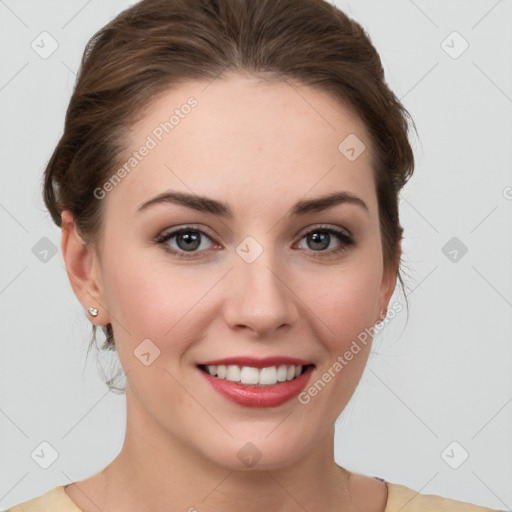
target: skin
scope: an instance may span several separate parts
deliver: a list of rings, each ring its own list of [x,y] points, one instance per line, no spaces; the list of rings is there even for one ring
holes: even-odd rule
[[[63,212],[62,251],[73,290],[84,307],[97,306],[99,315],[89,319],[98,325],[112,324],[120,360],[126,374],[127,428],[123,449],[110,465],[91,478],[66,486],[66,493],[84,511],[167,511],[171,510],[234,511],[243,503],[245,511],[304,511],[349,510],[384,511],[387,495],[386,485],[370,477],[343,470],[334,463],[334,423],[354,393],[366,364],[371,346],[369,342],[306,406],[293,399],[275,408],[247,408],[230,402],[209,387],[195,365],[198,361],[238,355],[264,356],[283,355],[303,358],[317,365],[309,383],[315,382],[348,349],[359,333],[377,323],[381,309],[386,309],[396,284],[396,268],[383,268],[376,190],[370,160],[370,139],[360,119],[325,92],[306,86],[233,74],[209,82],[192,81],[171,89],[151,104],[127,141],[127,155],[141,146],[154,129],[192,95],[199,103],[104,199],[104,234],[96,251],[81,242],[69,211]],[[137,214],[138,205],[169,189],[208,196],[227,203],[235,214],[231,220],[166,202]],[[170,255],[153,238],[189,224],[210,232],[189,260]],[[349,203],[294,218],[286,216],[296,201],[345,190],[363,199],[369,211]],[[305,235],[322,224],[351,232],[356,243],[329,258],[324,255],[344,243],[333,234],[327,248],[317,248]],[[367,148],[355,161],[349,161],[337,147],[350,134],[356,134]],[[263,253],[249,265],[235,250],[248,235],[261,245]],[[161,354],[147,367],[133,353],[144,339],[151,339]],[[245,467],[236,455],[249,440],[263,455],[254,467]],[[164,243],[178,251],[188,247],[176,237]]]

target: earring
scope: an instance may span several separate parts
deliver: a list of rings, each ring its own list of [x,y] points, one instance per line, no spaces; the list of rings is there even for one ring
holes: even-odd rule
[[[93,307],[88,307],[87,310],[92,316],[96,317],[98,314],[98,309]]]

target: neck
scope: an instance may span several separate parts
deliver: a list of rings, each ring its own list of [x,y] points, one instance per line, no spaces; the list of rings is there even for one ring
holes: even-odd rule
[[[102,498],[93,500],[102,510],[132,512],[143,510],[162,512],[171,510],[224,512],[239,511],[241,503],[246,512],[269,510],[277,512],[288,512],[300,510],[348,510],[351,503],[350,474],[334,462],[334,426],[314,447],[307,455],[286,465],[281,464],[267,469],[257,469],[258,464],[247,470],[236,470],[220,465],[183,442],[174,438],[150,421],[137,410],[137,414],[131,414],[133,405],[127,394],[127,429],[123,448],[114,461],[103,471]]]

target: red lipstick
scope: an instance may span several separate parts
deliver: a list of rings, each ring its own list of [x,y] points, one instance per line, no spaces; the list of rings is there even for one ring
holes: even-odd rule
[[[212,360],[204,362],[198,362],[197,365],[237,365],[241,367],[244,366],[259,368],[284,365],[292,365],[303,366],[312,365],[311,361],[284,356],[280,356],[261,358],[257,358],[249,356],[241,356],[239,357],[231,357],[222,359]]]
[[[260,359],[249,357],[234,357],[209,361],[198,363],[198,367],[210,365],[236,365],[240,367],[247,366],[255,368],[262,368],[272,366],[288,365],[304,366],[302,374],[292,379],[265,386],[244,384],[211,375],[203,369],[199,369],[200,373],[210,386],[221,395],[233,403],[247,407],[277,407],[299,395],[306,385],[314,369],[314,365],[304,359],[284,357],[271,357]]]

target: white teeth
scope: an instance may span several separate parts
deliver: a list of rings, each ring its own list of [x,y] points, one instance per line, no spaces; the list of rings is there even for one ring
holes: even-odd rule
[[[259,384],[260,373],[257,368],[249,367],[242,367],[240,374],[240,379],[238,380],[244,384]]]
[[[241,374],[240,367],[235,365],[229,365],[230,366],[227,366],[226,381],[227,380],[235,382],[240,382],[240,378]]]
[[[240,382],[247,385],[274,385],[278,382],[282,382],[291,380],[299,376],[302,372],[304,366],[296,365],[281,365],[278,367],[273,366],[259,369],[252,367],[241,367],[237,365],[209,365],[205,367],[209,374],[221,378],[234,382]]]
[[[281,382],[286,381],[287,377],[287,367],[286,365],[282,365],[277,368],[277,380]]]
[[[259,380],[257,383],[264,385],[272,385],[276,384],[277,380],[277,372],[275,367],[268,367],[266,368],[262,368],[259,372]]]

